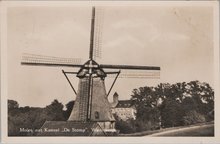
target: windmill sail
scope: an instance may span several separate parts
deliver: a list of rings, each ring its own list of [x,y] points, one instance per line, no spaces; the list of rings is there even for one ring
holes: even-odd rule
[[[132,69],[132,70],[131,70],[124,69],[120,70],[120,76],[119,74],[118,78],[136,78],[134,79],[138,78],[153,79],[159,79],[160,77],[160,71],[150,70],[136,70]],[[116,74],[108,74],[108,72],[105,73],[107,73],[109,78],[114,78]]]
[[[94,35],[94,39],[93,54],[93,58],[95,61],[98,57],[100,59],[102,56],[102,35],[103,25],[104,13],[104,9],[100,7],[99,7],[95,9],[96,13],[95,14],[95,19],[94,32],[95,30]]]
[[[100,67],[106,69],[122,69],[137,70],[160,70],[160,67],[152,66],[142,66],[128,65],[113,65],[101,64]]]
[[[32,54],[25,53],[22,55],[22,59],[21,64],[24,65],[41,66],[55,66],[72,67],[79,67],[83,66],[81,64],[81,59],[77,58],[64,58],[51,56],[47,56]]]
[[[94,31],[95,17],[95,7],[92,8],[92,12],[91,27],[90,40],[90,44],[89,59],[92,60],[93,60],[93,54],[94,40]]]

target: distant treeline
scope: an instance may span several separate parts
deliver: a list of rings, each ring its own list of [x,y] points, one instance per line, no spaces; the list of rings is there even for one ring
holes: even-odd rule
[[[67,120],[72,110],[73,104],[74,106],[74,101],[71,101],[65,105],[67,110],[63,110],[64,107],[62,103],[58,102],[58,100],[55,100],[49,105],[44,108],[32,107],[27,106],[25,107],[19,107],[19,103],[13,100],[8,100],[8,135],[10,136],[14,136],[31,135],[31,133],[19,132],[20,128],[38,129],[41,128],[45,121],[63,121]]]
[[[156,129],[172,127],[188,125],[205,122],[212,121],[214,120],[214,92],[210,85],[204,82],[202,83],[198,81],[192,81],[188,83],[185,82],[172,84],[166,83],[162,83],[154,87],[149,87],[147,86],[138,88],[133,90],[132,94],[131,99],[137,110],[137,115],[136,113],[137,118],[136,120],[120,121],[116,122],[116,127],[121,130],[121,133],[130,133]]]
[[[177,84],[162,83],[155,87],[149,87],[147,86],[138,88],[133,90],[131,97],[131,101],[132,101],[137,110],[137,120],[130,119],[126,121],[121,121],[115,115],[116,121],[116,128],[120,130],[121,133],[130,133],[143,131],[148,130],[152,130],[162,128],[189,125],[197,123],[210,121],[214,120],[214,92],[208,83],[202,83],[198,81],[192,81],[188,83],[175,83]],[[28,107],[30,106],[23,107],[19,107],[19,103],[13,100],[8,100],[8,135],[13,136],[30,135],[30,133],[23,133],[19,132],[20,128],[24,128],[39,129],[43,125],[45,121],[63,121],[67,120],[72,110],[73,104],[74,106],[74,101],[71,101],[65,105],[67,110],[63,110],[64,106],[63,104],[56,100],[55,100],[49,105],[44,108]]]

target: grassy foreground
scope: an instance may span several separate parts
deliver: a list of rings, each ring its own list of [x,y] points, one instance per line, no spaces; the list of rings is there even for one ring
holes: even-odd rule
[[[208,136],[206,137],[214,136],[214,124],[210,124],[208,125],[196,126],[185,128],[167,131],[162,132],[158,133],[156,133],[148,136]]]
[[[175,127],[163,129],[152,131],[147,131],[141,132],[130,134],[119,134],[119,136],[145,136],[149,137],[160,136],[164,137],[175,136],[179,137],[184,136],[208,136],[206,137],[214,136],[214,122],[209,122],[207,123],[198,124],[194,125],[188,126]]]

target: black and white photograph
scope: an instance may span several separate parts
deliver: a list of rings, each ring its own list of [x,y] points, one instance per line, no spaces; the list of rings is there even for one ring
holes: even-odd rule
[[[219,96],[219,3],[215,1],[207,1],[151,2],[80,2],[68,1],[64,2],[56,1],[47,2],[43,1],[35,2],[6,2],[1,2],[1,121],[2,141],[15,142],[18,137],[20,142],[27,142],[31,139],[43,141],[48,138],[63,139],[67,142],[78,137],[85,137],[85,143],[87,137],[98,137],[97,143],[104,137],[125,139],[130,137],[132,142],[151,142],[150,139],[170,138],[170,143],[172,139],[183,138],[183,142],[192,140],[198,142],[219,142],[218,118],[219,114],[217,108]],[[103,142],[117,142],[107,140]]]

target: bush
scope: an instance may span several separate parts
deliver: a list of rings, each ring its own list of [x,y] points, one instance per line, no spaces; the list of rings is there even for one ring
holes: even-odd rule
[[[127,121],[119,120],[120,121],[116,121],[115,128],[119,130],[121,134],[122,133],[126,134],[130,133],[134,133],[135,132],[135,128],[131,126],[133,125],[129,122],[131,121]]]
[[[201,123],[206,121],[205,116],[199,113],[194,110],[187,112],[185,116],[183,117],[184,125],[189,125],[199,123]]]

